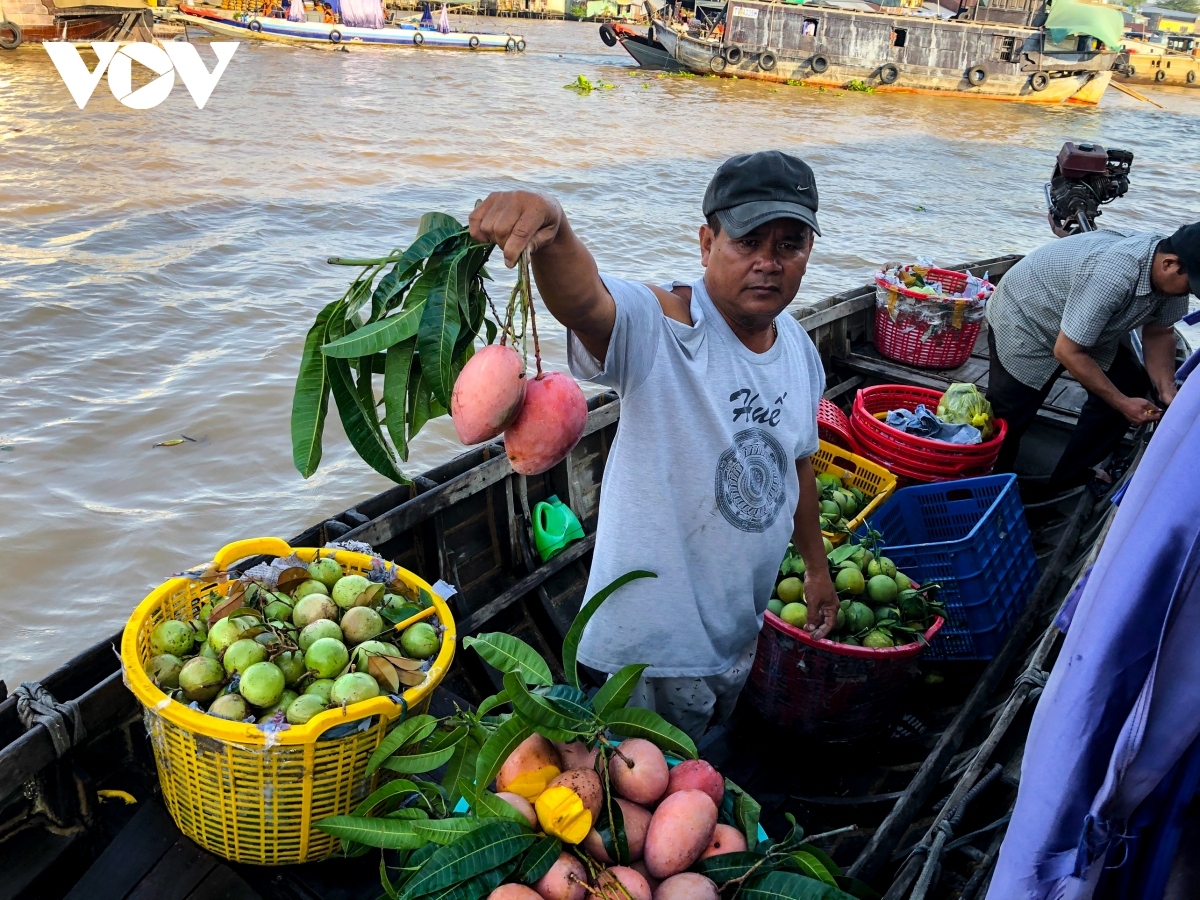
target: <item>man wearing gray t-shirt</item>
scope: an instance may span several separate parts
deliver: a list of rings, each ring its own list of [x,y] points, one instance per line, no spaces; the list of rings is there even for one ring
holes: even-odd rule
[[[631,702],[656,711],[694,737],[728,717],[748,676],[763,616],[790,538],[806,563],[807,630],[822,638],[834,624],[838,608],[820,533],[815,476],[809,457],[818,449],[816,414],[825,381],[819,355],[805,331],[785,311],[797,293],[813,245],[818,201],[813,171],[799,159],[772,151],[733,157],[720,167],[706,190],[699,238],[704,277],[692,283],[658,287],[600,275],[593,257],[572,231],[557,200],[531,192],[493,193],[469,217],[472,237],[500,245],[510,267],[528,247],[537,287],[549,311],[569,330],[569,362],[576,375],[616,389],[623,402],[618,432],[605,469],[588,597],[627,571],[644,568],[659,576],[630,583],[607,600],[584,632],[578,660],[609,674],[630,663],[649,663]]]

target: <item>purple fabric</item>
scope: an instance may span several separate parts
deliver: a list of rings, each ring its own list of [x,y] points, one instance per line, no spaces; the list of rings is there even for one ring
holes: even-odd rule
[[[1200,435],[1200,379],[1188,379],[1160,423],[1131,482],[1079,601],[1061,652],[1034,715],[1024,755],[1020,792],[989,892],[989,900],[1090,898],[1109,848],[1139,805],[1172,769],[1200,732],[1200,653],[1195,652],[1195,635],[1200,632]]]
[[[381,0],[340,0],[340,12],[342,23],[351,27],[380,28],[384,27],[384,19]]]
[[[303,22],[307,20],[306,12],[304,6],[303,0],[291,0],[288,15],[287,17],[289,21],[298,22]]]

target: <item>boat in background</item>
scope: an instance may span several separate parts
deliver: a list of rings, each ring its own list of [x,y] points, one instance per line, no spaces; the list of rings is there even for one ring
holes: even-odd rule
[[[672,57],[665,46],[655,38],[653,25],[648,29],[645,35],[640,34],[630,27],[623,24],[614,22],[600,25],[600,38],[606,46],[613,47],[619,43],[640,66],[647,69],[675,72],[684,72],[688,69]]]
[[[1114,77],[1121,83],[1151,86],[1173,86],[1200,87],[1200,41],[1194,35],[1165,35],[1165,44],[1127,37],[1124,45],[1126,62],[1117,65]]]
[[[408,24],[371,27],[311,21],[297,22],[286,19],[254,15],[224,16],[212,10],[181,4],[173,19],[204,29],[214,36],[292,44],[337,46],[348,45],[489,51],[523,52],[527,45],[522,35],[469,32],[444,32],[437,29]]]
[[[143,0],[17,0],[5,4],[0,10],[0,50],[14,50],[22,45],[54,41],[125,41],[152,40],[153,13]]]

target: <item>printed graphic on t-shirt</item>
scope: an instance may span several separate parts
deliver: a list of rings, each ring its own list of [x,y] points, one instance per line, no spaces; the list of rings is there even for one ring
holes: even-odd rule
[[[715,492],[717,504],[726,520],[742,532],[763,533],[773,524],[785,500],[785,465],[790,463],[781,444],[764,428],[749,428],[734,434],[733,445],[720,456],[716,469]]]

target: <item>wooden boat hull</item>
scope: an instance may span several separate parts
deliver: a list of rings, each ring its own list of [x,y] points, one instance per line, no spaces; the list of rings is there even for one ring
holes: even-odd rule
[[[674,59],[662,44],[645,36],[622,33],[618,33],[618,39],[622,47],[641,67],[646,69],[679,72],[687,71],[686,67]]]
[[[1200,58],[1183,55],[1146,55],[1139,54],[1130,56],[1128,65],[1124,72],[1115,70],[1114,79],[1123,84],[1151,87],[1179,87],[1200,88]]]
[[[1020,26],[964,21],[953,21],[739,0],[725,9],[733,11],[732,25],[722,40],[694,36],[667,22],[655,19],[655,34],[671,56],[692,72],[776,82],[800,81],[814,86],[845,87],[856,81],[879,92],[915,93],[1051,104],[1066,103],[1097,104],[1110,81],[1116,54],[1108,51],[1058,52],[1044,47],[1040,31]],[[967,77],[977,66],[985,71],[984,81],[974,84]],[[896,45],[898,32],[904,34],[904,45]],[[803,32],[810,22],[816,34]]]
[[[23,44],[35,44],[50,41],[88,41],[100,38],[107,32],[119,26],[123,18],[129,14],[144,11],[144,7],[124,9],[109,7],[80,7],[68,9],[59,9],[53,5],[53,0],[17,0],[5,5],[5,18],[21,28]]]
[[[312,22],[299,23],[277,18],[250,17],[244,21],[190,14],[182,7],[176,18],[203,29],[216,36],[287,44],[337,46],[368,46],[384,48],[439,49],[478,51],[518,52],[524,49],[524,38],[519,35],[470,33],[466,32],[445,34],[435,31],[390,27],[376,29]]]

